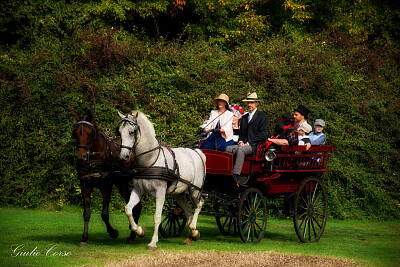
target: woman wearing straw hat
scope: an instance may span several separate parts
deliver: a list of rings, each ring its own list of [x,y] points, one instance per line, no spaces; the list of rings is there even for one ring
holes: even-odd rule
[[[229,97],[225,94],[221,94],[212,101],[217,106],[217,110],[212,110],[210,115],[209,122],[204,129],[206,133],[208,133],[207,139],[200,145],[200,149],[212,149],[221,151],[225,151],[226,147],[234,144],[233,138],[233,134],[232,123],[233,115],[229,108]]]

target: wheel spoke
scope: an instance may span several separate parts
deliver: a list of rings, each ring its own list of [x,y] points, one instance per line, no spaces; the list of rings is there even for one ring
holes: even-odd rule
[[[249,232],[250,226],[248,222],[246,222],[244,227],[243,228],[243,232],[242,230],[243,234],[247,234],[245,233]],[[248,241],[248,236],[247,239]]]
[[[304,198],[303,193],[301,196],[302,200],[303,198],[303,202],[307,207],[309,205],[308,201],[305,199]]]
[[[314,238],[318,237],[317,236],[317,235],[314,224],[312,218],[311,221],[312,227],[314,234]]]
[[[257,203],[255,207],[255,210],[258,210],[260,204],[261,204],[263,200],[264,199],[260,198]]]
[[[318,183],[316,183],[313,191],[312,200],[314,200],[315,194],[317,190],[318,186]],[[311,202],[314,203],[314,201]]]
[[[249,208],[245,206],[244,207],[244,208],[248,215],[250,212],[251,208]]]
[[[252,208],[255,209],[256,209],[256,205],[255,204],[257,200],[258,194],[255,193],[255,197],[253,199],[253,193],[252,196],[251,200],[252,204]]]
[[[249,220],[247,219],[242,221],[242,226],[244,224],[248,224],[249,222]]]
[[[307,214],[307,211],[304,212],[300,215],[297,216],[300,218]]]
[[[319,198],[323,191],[321,190],[322,191],[318,191],[317,195],[314,199],[313,202],[314,205],[319,199]]]
[[[306,204],[310,205],[312,202],[312,191],[313,193],[312,189],[313,183],[311,180],[308,184],[308,195],[307,193],[308,199],[308,203]]]
[[[320,229],[322,228],[318,221],[317,221],[315,217],[314,220]]]
[[[298,208],[302,208],[303,210],[307,210],[307,207],[304,206],[299,204],[298,207]]]
[[[173,226],[174,232],[173,232],[175,236],[177,233],[177,229],[176,228],[177,224],[175,218],[173,221]]]
[[[163,225],[163,223],[169,219],[169,217],[167,216],[162,220],[161,225]]]
[[[167,232],[168,230],[168,236],[171,236],[171,229],[172,225],[171,227],[172,220],[169,220],[167,225],[165,229],[166,229]]]
[[[319,203],[315,205],[314,204],[314,208],[318,208],[325,204],[326,203],[320,202],[322,203]]]
[[[165,224],[164,231],[167,231],[168,227],[170,224],[170,220],[167,220],[167,223]],[[169,217],[165,218],[168,219],[168,218]]]
[[[308,218],[307,217],[306,223],[304,227],[303,236],[303,238],[305,238],[307,231],[308,222]]]
[[[301,224],[298,226],[299,231],[300,230],[303,224],[307,218],[307,216],[305,216],[302,220]]]
[[[224,229],[230,217],[226,217],[226,218],[223,224],[223,227]]]
[[[231,229],[232,223],[232,217],[228,217],[231,219],[229,219],[228,230],[227,232],[229,233]]]
[[[260,229],[258,230],[262,231],[262,229],[260,225],[257,223],[259,222],[255,222],[255,225]]]

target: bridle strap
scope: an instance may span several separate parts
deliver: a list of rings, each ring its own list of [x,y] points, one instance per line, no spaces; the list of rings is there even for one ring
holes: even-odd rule
[[[75,124],[79,125],[84,124],[89,126],[93,128],[94,128],[94,125],[91,123],[87,121],[80,121]]]
[[[86,125],[93,129],[94,132],[94,136],[93,134],[90,146],[87,146],[79,144],[78,143],[77,148],[82,148],[87,150],[87,155],[90,155],[90,149],[92,148],[94,140],[97,136],[97,132],[95,126],[91,123],[87,121],[81,120],[83,121],[79,121],[75,124],[76,126],[76,127],[84,125]]]
[[[125,118],[122,118],[122,122],[120,123],[126,122],[130,124],[131,125],[136,126],[137,129],[135,131],[135,143],[131,146],[133,147],[126,146],[121,144],[120,147],[120,148],[124,148],[130,150],[132,152],[134,152],[134,150],[137,144],[138,140],[138,132],[140,132],[140,127],[138,125],[136,120],[131,119],[127,117],[123,117]]]

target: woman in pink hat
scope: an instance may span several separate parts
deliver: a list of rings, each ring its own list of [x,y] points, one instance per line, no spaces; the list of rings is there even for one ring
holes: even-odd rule
[[[222,94],[213,100],[213,103],[217,106],[217,110],[212,110],[210,115],[209,122],[204,128],[204,131],[208,134],[206,139],[200,146],[201,149],[210,149],[222,151],[225,151],[226,147],[234,144],[233,138],[233,134],[232,123],[233,115],[229,108],[229,98],[226,94]]]

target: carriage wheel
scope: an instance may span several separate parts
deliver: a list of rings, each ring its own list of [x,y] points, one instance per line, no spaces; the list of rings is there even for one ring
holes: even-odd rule
[[[237,235],[239,229],[238,224],[237,216],[238,215],[229,213],[230,214],[222,215],[217,215],[216,218],[217,225],[220,231],[223,235]]]
[[[259,243],[261,240],[264,234],[267,222],[267,209],[265,201],[261,191],[255,188],[248,188],[242,195],[240,199],[239,212],[238,221],[239,219],[239,231],[241,239],[245,243]]]
[[[293,220],[296,233],[300,240],[305,243],[308,242],[317,242],[321,237],[326,225],[327,217],[327,197],[325,189],[318,179],[313,177],[309,177],[302,182],[297,190],[294,202],[294,213]]]
[[[171,196],[167,196],[165,199],[165,203],[163,209],[162,218],[163,218],[160,224],[159,229],[161,235],[165,238],[174,237],[178,237],[183,231],[186,225],[187,220],[185,215],[183,211],[176,203],[175,199]]]

